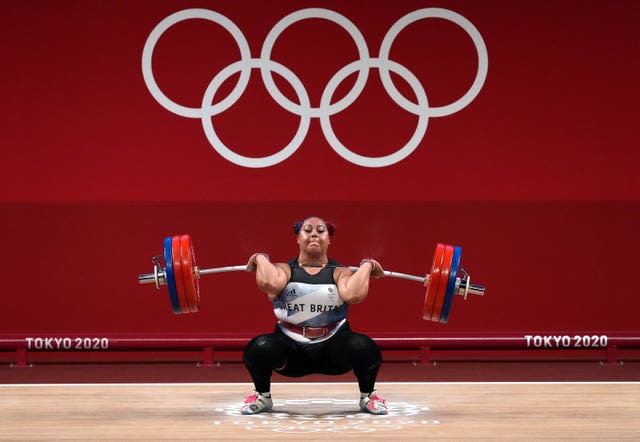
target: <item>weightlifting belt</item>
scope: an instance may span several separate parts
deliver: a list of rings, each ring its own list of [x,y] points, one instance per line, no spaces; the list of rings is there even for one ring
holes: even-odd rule
[[[332,323],[322,327],[308,327],[300,326],[282,321],[278,323],[283,327],[283,328],[307,338],[311,339],[315,339],[323,337],[329,334],[336,326],[337,322]]]

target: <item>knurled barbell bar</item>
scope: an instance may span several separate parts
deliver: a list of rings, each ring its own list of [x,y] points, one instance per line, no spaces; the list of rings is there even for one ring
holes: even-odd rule
[[[156,288],[166,285],[169,292],[169,297],[173,312],[177,314],[198,311],[200,300],[199,279],[202,275],[239,271],[246,271],[246,264],[204,269],[197,267],[192,240],[188,234],[164,238],[164,256],[154,256],[152,260],[153,264],[153,273],[140,274],[138,280],[140,284],[155,283]],[[427,287],[423,307],[423,319],[443,323],[448,321],[454,294],[463,296],[466,301],[469,294],[484,295],[485,287],[477,284],[472,284],[470,276],[460,265],[462,247],[438,243],[436,248],[429,274],[424,277],[384,270],[384,276],[420,282]],[[356,271],[358,267],[348,266],[349,270]],[[161,267],[161,258],[164,258],[165,267]]]

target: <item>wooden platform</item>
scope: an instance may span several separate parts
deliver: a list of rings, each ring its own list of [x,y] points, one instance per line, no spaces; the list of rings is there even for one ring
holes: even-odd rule
[[[388,416],[374,416],[358,412],[356,383],[315,383],[273,383],[274,412],[267,414],[243,417],[238,412],[244,397],[252,391],[249,383],[148,384],[66,384],[0,385],[0,439],[5,440],[147,440],[246,439],[328,440],[338,438],[346,440],[473,439],[547,439],[640,440],[640,382],[556,383],[483,383],[479,382],[441,383],[378,383],[379,393],[387,399],[390,412]]]

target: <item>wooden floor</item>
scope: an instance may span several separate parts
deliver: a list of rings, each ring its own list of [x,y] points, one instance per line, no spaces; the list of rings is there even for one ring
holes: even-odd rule
[[[590,383],[378,383],[378,392],[387,399],[390,412],[388,416],[374,416],[358,412],[357,402],[358,392],[356,383],[278,383],[271,385],[275,408],[272,413],[254,416],[240,416],[238,411],[244,397],[251,392],[251,385],[246,383],[156,384],[94,384],[0,385],[0,439],[5,440],[110,440],[245,439],[329,440],[338,438],[348,440],[477,439],[519,439],[640,440],[640,382]]]

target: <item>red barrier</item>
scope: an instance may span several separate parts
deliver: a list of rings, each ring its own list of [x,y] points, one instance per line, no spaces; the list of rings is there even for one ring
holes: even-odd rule
[[[632,350],[626,356],[635,360],[640,356],[640,333],[628,334],[598,334],[570,335],[565,332],[548,335],[469,335],[409,336],[396,333],[383,333],[371,335],[383,351],[413,350],[419,352],[409,357],[423,364],[439,359],[450,359],[455,352],[457,360],[474,360],[483,359],[483,354],[491,355],[491,359],[528,360],[535,359],[535,353],[543,354],[547,360],[575,359],[577,353],[581,359],[598,360],[615,363],[621,359],[618,350]],[[29,365],[29,355],[33,353],[48,352],[60,353],[81,352],[156,351],[202,351],[201,360],[206,366],[215,363],[214,352],[223,351],[241,351],[252,337],[247,335],[216,334],[194,335],[120,335],[95,337],[65,334],[45,336],[14,336],[6,335],[0,337],[0,350],[16,352],[15,362],[17,366]],[[435,358],[433,351],[441,352]]]

